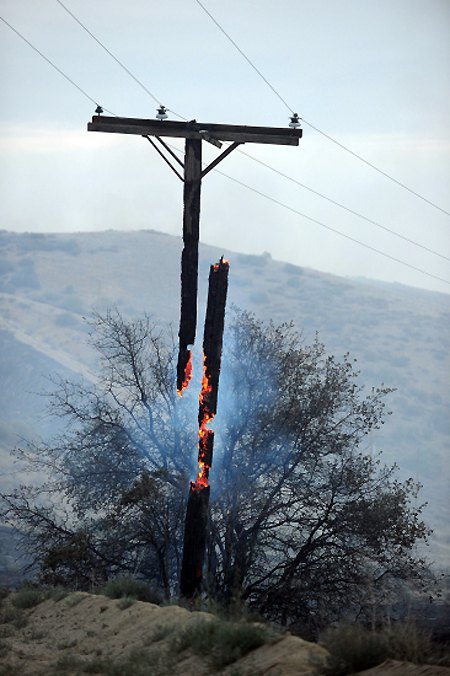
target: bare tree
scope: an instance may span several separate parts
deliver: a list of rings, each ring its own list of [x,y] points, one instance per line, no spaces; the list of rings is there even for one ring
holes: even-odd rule
[[[45,444],[31,444],[14,452],[27,469],[46,476],[47,480],[37,486],[22,486],[12,494],[3,496],[4,515],[26,534],[26,546],[44,581],[61,583],[65,581],[86,588],[119,572],[132,572],[146,576],[168,596],[175,593],[184,504],[189,482],[188,471],[193,464],[196,440],[195,420],[186,413],[186,402],[179,399],[173,387],[174,347],[170,336],[165,335],[147,318],[127,323],[117,312],[108,312],[106,316],[94,315],[92,339],[99,357],[98,381],[94,386],[87,382],[59,382],[51,398],[51,411],[65,421],[67,427],[61,436]]]
[[[286,623],[301,622],[315,627],[340,616],[345,611],[357,614],[368,610],[376,593],[377,601],[391,594],[397,580],[422,579],[426,563],[415,556],[415,543],[426,538],[428,530],[420,519],[421,507],[415,503],[419,487],[409,480],[401,484],[396,478],[396,467],[384,467],[378,456],[372,457],[365,449],[366,436],[382,424],[389,387],[381,387],[364,394],[348,354],[338,363],[317,339],[312,346],[305,346],[291,325],[276,326],[259,322],[248,313],[239,313],[231,328],[222,383],[228,394],[220,400],[221,422],[220,432],[221,460],[215,464],[217,482],[211,487],[215,498],[211,506],[210,584],[226,603],[230,603],[234,594],[273,619]]]
[[[412,481],[398,482],[395,467],[388,468],[364,449],[368,433],[382,425],[388,388],[383,387],[365,392],[358,384],[354,363],[347,354],[337,362],[318,340],[306,347],[292,326],[258,322],[250,313],[235,310],[228,322],[217,413],[214,470],[211,475],[210,528],[206,577],[207,591],[226,606],[239,599],[277,621],[316,628],[346,613],[366,614],[402,581],[422,580],[426,564],[415,555],[415,545],[428,536],[416,499],[418,487]],[[175,388],[175,345],[146,319],[126,323],[116,311],[95,319],[94,343],[100,357],[98,385],[61,383],[53,398],[54,411],[67,421],[67,430],[57,440],[15,451],[32,468],[45,472],[49,479],[36,487],[21,487],[3,498],[2,516],[26,535],[25,541],[44,580],[71,583],[84,588],[125,570],[145,577],[162,589],[167,597],[176,593],[180,563],[180,548],[187,493],[196,455],[195,402],[177,396]]]

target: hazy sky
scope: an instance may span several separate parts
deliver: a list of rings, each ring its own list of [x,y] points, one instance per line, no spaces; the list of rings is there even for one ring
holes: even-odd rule
[[[201,0],[291,107],[312,124],[438,205],[450,212],[450,1],[443,0]],[[7,230],[59,232],[150,228],[181,235],[182,185],[143,138],[86,132],[86,125],[96,106],[0,22],[1,68],[0,78],[1,116],[0,227]],[[290,111],[245,61],[194,0],[64,0],[64,4],[94,33],[163,104],[190,120],[236,124],[287,126]],[[248,253],[269,252],[275,258],[341,275],[373,277],[448,292],[450,287],[358,245],[250,191],[213,171],[203,180],[201,234],[203,242]],[[408,238],[450,257],[450,217],[403,190],[305,125],[300,147],[246,145],[243,150],[296,180]],[[76,23],[55,0],[0,0],[0,15],[27,38],[95,100],[119,116],[154,117],[157,104]],[[348,235],[450,282],[450,263],[352,215],[235,151],[218,169],[302,213]],[[212,159],[219,151],[205,143],[205,159]]]

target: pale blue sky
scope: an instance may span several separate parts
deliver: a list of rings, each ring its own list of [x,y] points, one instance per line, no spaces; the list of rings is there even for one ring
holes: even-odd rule
[[[205,4],[287,102],[301,116],[449,212],[450,158],[450,2],[443,0],[335,0],[310,2],[278,0],[203,0]],[[86,133],[94,106],[0,22],[1,67],[0,80],[1,111],[0,228],[18,231],[75,231],[152,228],[175,234],[181,234],[182,186],[143,138]],[[288,110],[229,43],[194,0],[128,0],[67,0],[66,5],[169,108],[198,121],[277,126],[288,125]],[[366,276],[449,292],[450,286],[417,273],[330,232],[245,189],[214,172],[204,179],[201,230],[204,242],[250,253],[271,252],[272,257],[341,275]],[[359,162],[306,126],[300,148],[247,145],[243,150],[318,191],[413,240],[450,257],[450,218],[401,189]],[[153,117],[156,107],[152,99],[73,21],[55,0],[0,0],[0,14],[97,101],[120,116]],[[220,170],[320,221],[389,254],[450,281],[450,263],[409,244],[337,208],[235,152],[220,166]],[[204,152],[211,160],[218,151],[208,147]]]

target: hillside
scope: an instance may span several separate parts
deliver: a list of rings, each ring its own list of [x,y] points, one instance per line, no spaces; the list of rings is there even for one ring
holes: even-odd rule
[[[36,589],[24,589],[0,600],[0,676],[80,676],[93,673],[108,676],[205,676],[215,674],[226,676],[318,676],[325,673],[343,673],[341,662],[339,671],[324,671],[330,654],[324,647],[265,624],[242,620],[226,620],[208,612],[191,610],[177,605],[158,606],[153,603],[138,601],[131,597],[113,598],[81,592],[65,592],[60,589],[47,590],[45,594]],[[377,665],[356,673],[362,676],[450,676],[450,668],[440,664],[443,656],[429,664],[407,662],[377,657],[372,648],[372,654],[360,654],[356,663]],[[418,650],[417,657],[424,658],[426,653]],[[409,651],[414,653],[414,646],[409,645]],[[392,648],[401,653],[401,646]]]
[[[129,599],[114,600],[106,597],[77,592],[60,599],[47,599],[30,610],[17,608],[13,604],[3,603],[3,625],[12,628],[0,646],[0,655],[9,675],[28,676],[42,674],[77,674],[90,673],[168,676],[174,674],[185,676],[218,673],[231,675],[239,673],[291,675],[300,674],[314,676],[314,660],[319,664],[323,662],[326,652],[323,648],[296,637],[272,634],[267,643],[255,641],[257,647],[240,659],[234,658],[223,634],[221,655],[213,654],[208,648],[211,638],[205,637],[203,654],[186,646],[182,649],[176,647],[185,631],[205,631],[205,623],[214,622],[214,616],[205,612],[192,612],[176,605],[163,607]],[[270,630],[249,625],[237,625],[237,633],[242,635],[246,627],[254,627],[253,640],[261,633],[268,634]],[[217,665],[218,656],[224,664]],[[210,663],[215,656],[216,666]]]
[[[202,245],[200,251],[200,322],[202,318],[209,265],[224,255],[231,261],[229,301],[265,319],[271,318],[276,322],[293,320],[307,343],[318,333],[328,350],[338,357],[349,351],[358,361],[362,385],[369,388],[383,383],[398,389],[390,398],[391,415],[383,429],[369,438],[369,451],[381,450],[386,461],[400,464],[402,478],[410,475],[425,485],[420,498],[429,502],[424,516],[435,530],[430,556],[442,565],[449,561],[450,539],[448,534],[450,489],[448,452],[450,444],[449,358],[450,296],[401,286],[336,277],[270,259],[270,255],[249,256]],[[0,395],[0,460],[6,485],[13,485],[17,479],[8,456],[8,450],[22,439],[51,434],[55,424],[45,413],[46,400],[37,394],[52,388],[49,376],[94,378],[96,362],[87,342],[87,325],[83,318],[94,309],[102,311],[113,305],[130,318],[146,311],[160,323],[172,323],[176,331],[178,322],[181,239],[152,231],[126,232],[108,231],[97,233],[61,235],[17,234],[0,232],[0,338],[1,342],[0,375],[3,386]]]

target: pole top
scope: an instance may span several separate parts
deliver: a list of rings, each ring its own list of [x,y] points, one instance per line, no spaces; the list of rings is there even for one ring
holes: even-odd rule
[[[194,120],[187,122],[153,119],[112,117],[95,115],[87,127],[88,131],[130,134],[145,136],[174,137],[204,140],[206,135],[218,141],[228,141],[240,143],[254,143],[288,145],[298,145],[303,132],[301,128],[293,128],[267,127],[240,125],[232,125],[198,122]]]

